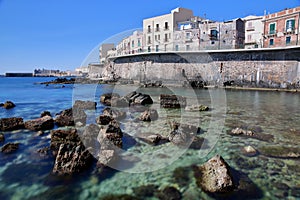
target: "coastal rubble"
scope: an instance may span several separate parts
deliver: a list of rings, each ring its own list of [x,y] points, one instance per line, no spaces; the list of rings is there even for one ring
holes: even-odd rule
[[[11,131],[21,129],[25,128],[24,127],[24,125],[23,118],[17,117],[14,117],[10,118],[1,118],[0,121],[0,130],[3,131]]]
[[[54,126],[54,121],[52,117],[47,115],[46,116],[39,118],[31,120],[29,120],[25,122],[25,128],[29,130],[35,131],[46,130],[52,129]]]

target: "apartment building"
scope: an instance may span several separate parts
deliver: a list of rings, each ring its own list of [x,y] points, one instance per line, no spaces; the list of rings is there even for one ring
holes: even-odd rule
[[[116,47],[117,56],[118,55],[123,55],[139,53],[143,51],[143,44],[144,46],[143,37],[143,32],[138,30],[136,31],[134,31],[133,34],[123,39]]]
[[[144,48],[147,52],[170,51],[174,49],[174,45],[173,41],[174,33],[177,29],[177,23],[180,22],[189,21],[193,16],[193,11],[188,9],[182,8],[177,8],[173,10],[172,9],[171,13],[167,14],[146,19],[143,20],[143,30],[145,46]]]
[[[284,10],[264,16],[263,20],[264,26],[264,36],[263,47],[281,47],[295,45],[299,45],[299,23],[300,17],[299,19],[300,11],[300,6],[293,8]]]
[[[114,49],[115,47],[116,46],[112,43],[103,43],[105,44],[101,44],[100,47],[99,52],[100,50],[100,61],[101,63],[105,62],[107,56],[108,56],[107,52]]]
[[[243,19],[245,23],[245,49],[262,48],[263,46],[263,39],[264,29],[263,16],[255,16],[251,15],[244,18]]]

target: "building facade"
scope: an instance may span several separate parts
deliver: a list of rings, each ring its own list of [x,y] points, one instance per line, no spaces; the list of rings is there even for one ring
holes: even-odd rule
[[[143,32],[138,30],[136,31],[134,31],[133,34],[123,39],[116,47],[117,55],[125,55],[139,53],[143,52],[144,45],[143,38]]]
[[[163,15],[150,18],[143,20],[143,30],[145,46],[144,48],[147,52],[170,51],[174,50],[174,45],[173,41],[174,31],[177,30],[177,26],[178,22],[189,21],[193,16],[193,11],[188,9],[182,8],[177,8],[172,10],[170,14]]]
[[[248,16],[244,18],[243,19],[245,23],[245,49],[262,48],[263,46],[263,37],[264,31],[263,16]]]
[[[264,16],[263,22],[264,24],[264,38],[263,47],[269,48],[276,47],[281,47],[299,45],[299,23],[300,7],[296,7],[296,8],[287,9],[271,14]]]
[[[100,51],[100,61],[101,63],[105,62],[107,56],[107,52],[114,49],[115,47],[116,46],[112,43],[104,43],[106,44],[101,44],[99,51]]]

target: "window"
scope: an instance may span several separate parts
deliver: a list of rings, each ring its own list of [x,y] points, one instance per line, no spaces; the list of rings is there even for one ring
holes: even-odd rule
[[[156,52],[160,51],[159,50],[159,45],[156,45]]]
[[[156,24],[156,31],[159,31],[159,24]]]
[[[175,51],[179,51],[179,46],[177,44],[175,47]]]
[[[138,40],[138,47],[142,46],[141,45],[141,42],[139,38]]]
[[[269,42],[270,47],[271,46],[274,45],[274,39],[270,39]]]
[[[191,35],[190,31],[189,33],[188,31],[186,34],[186,39],[190,39]]]
[[[223,41],[224,45],[226,42],[224,39]]]
[[[152,26],[148,25],[148,33],[151,33],[151,27]]]
[[[168,30],[169,29],[168,22],[165,22],[165,30]]]
[[[164,41],[167,42],[168,40],[168,34],[165,34],[165,38]]]
[[[213,40],[217,40],[218,38],[218,31],[214,29],[213,28],[210,32],[210,39]]]
[[[152,37],[148,36],[148,44],[151,44],[151,38]]]
[[[291,42],[291,36],[287,36],[289,37],[286,37],[286,45],[290,44]]]
[[[255,43],[254,48],[258,48],[258,44],[256,44]]]
[[[186,45],[186,51],[189,51],[190,49],[190,45]]]
[[[295,19],[290,19],[286,21],[286,32],[292,32],[295,28]]]
[[[249,43],[252,39],[252,35],[248,35],[247,38]]]
[[[157,35],[155,35],[155,40],[157,40]]]
[[[160,35],[158,35],[158,40],[160,40]]]
[[[148,46],[148,52],[151,52],[151,48],[152,47]]]
[[[132,48],[134,48],[134,41],[132,41]]]
[[[275,34],[276,32],[275,33],[276,24],[275,23],[271,23],[270,25],[269,23],[269,34]]]
[[[211,41],[211,44],[214,45],[216,43],[213,41]]]

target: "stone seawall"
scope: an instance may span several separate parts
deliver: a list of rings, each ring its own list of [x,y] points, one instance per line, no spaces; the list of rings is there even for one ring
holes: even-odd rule
[[[203,81],[209,85],[230,85],[254,87],[289,88],[300,88],[300,47],[289,47],[291,48],[269,49],[239,50],[194,52],[170,52],[152,53],[133,55],[111,58],[109,63],[105,66],[102,75],[107,76],[121,77],[123,79],[129,79],[141,82],[161,80],[165,84],[173,84],[182,85],[191,81]]]

